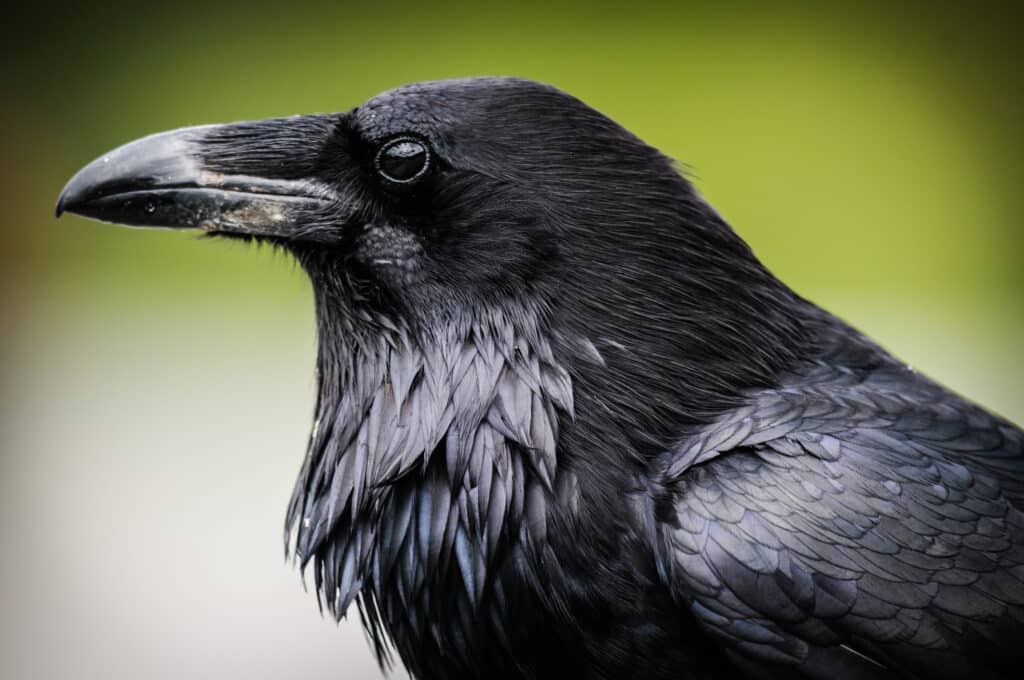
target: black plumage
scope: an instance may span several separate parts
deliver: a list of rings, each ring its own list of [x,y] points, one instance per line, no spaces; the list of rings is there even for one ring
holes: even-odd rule
[[[909,678],[1010,677],[1024,652],[1024,436],[1019,429],[916,373],[855,330],[793,293],[769,272],[667,158],[604,116],[554,88],[518,79],[485,78],[417,84],[388,91],[350,112],[186,129],[133,142],[82,170],[67,186],[57,209],[140,226],[198,227],[214,235],[266,240],[292,252],[313,281],[319,338],[317,418],[287,516],[286,544],[312,572],[321,606],[340,618],[354,602],[384,664],[393,648],[416,678],[702,678],[706,677]]]

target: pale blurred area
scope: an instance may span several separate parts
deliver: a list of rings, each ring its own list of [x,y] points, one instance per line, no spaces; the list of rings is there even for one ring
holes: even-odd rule
[[[284,510],[304,452],[313,403],[314,326],[308,283],[284,254],[175,233],[126,230],[51,214],[55,197],[75,169],[114,146],[147,133],[183,125],[348,108],[384,88],[420,79],[493,73],[522,75],[552,82],[599,108],[690,167],[701,190],[785,282],[866,331],[922,371],[1017,422],[1024,421],[1022,221],[1024,210],[1024,94],[1018,21],[997,5],[941,11],[923,3],[895,11],[880,3],[847,10],[807,3],[761,10],[703,6],[661,11],[586,4],[575,10],[522,6],[514,12],[407,4],[190,8],[179,2],[142,15],[128,6],[86,11],[41,4],[23,21],[10,21],[12,58],[4,60],[0,221],[0,678],[379,678],[356,619],[337,625],[320,617],[294,566],[285,563],[281,536]]]
[[[125,308],[119,300],[87,289],[80,291],[80,307],[63,318],[32,319],[20,328],[5,365],[2,525],[4,551],[2,581],[3,623],[0,638],[0,678],[380,678],[356,621],[337,625],[320,617],[312,594],[304,593],[296,570],[284,561],[280,527],[308,427],[311,393],[312,329],[305,314],[276,315],[222,301],[223,309],[201,304],[198,309],[159,305],[144,311]]]

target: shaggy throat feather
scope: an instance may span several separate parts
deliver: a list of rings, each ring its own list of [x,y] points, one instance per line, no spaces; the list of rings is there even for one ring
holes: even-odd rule
[[[556,446],[560,419],[573,416],[572,386],[568,373],[554,361],[549,344],[534,333],[521,333],[500,320],[424,338],[396,329],[365,342],[347,341],[347,353],[320,358],[320,391],[316,424],[288,512],[286,540],[304,567],[312,562],[318,599],[339,619],[355,599],[393,628],[392,617],[415,617],[416,608],[445,607],[431,598],[457,580],[466,601],[473,607],[485,597],[495,560],[544,541],[546,510],[559,485]],[[371,634],[378,639],[378,622],[369,621]]]

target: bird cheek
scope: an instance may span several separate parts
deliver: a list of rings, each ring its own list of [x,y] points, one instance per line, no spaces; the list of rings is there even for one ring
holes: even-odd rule
[[[395,277],[403,279],[413,276],[418,269],[423,251],[423,246],[420,237],[406,229],[386,223],[369,223],[363,230],[356,240],[356,257],[370,270],[376,272],[384,279]]]

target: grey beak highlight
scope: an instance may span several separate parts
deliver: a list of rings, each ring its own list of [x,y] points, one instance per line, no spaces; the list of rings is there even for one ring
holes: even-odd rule
[[[57,217],[67,212],[103,221],[131,226],[179,229],[199,229],[212,233],[230,233],[289,239],[296,236],[305,222],[324,218],[337,198],[332,188],[313,177],[272,177],[249,174],[254,163],[240,156],[238,166],[247,170],[237,174],[222,163],[212,168],[204,161],[206,145],[218,145],[219,157],[229,156],[223,147],[230,144],[236,127],[245,137],[245,126],[260,126],[260,130],[287,125],[289,118],[251,123],[185,128],[153,135],[123,145],[88,164],[72,177],[59,196],[56,208]],[[279,171],[294,159],[283,157],[272,165]],[[250,142],[241,149],[242,154],[254,151]]]

